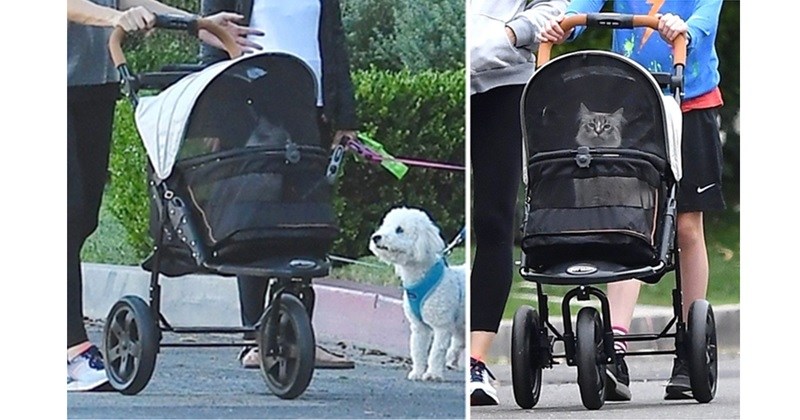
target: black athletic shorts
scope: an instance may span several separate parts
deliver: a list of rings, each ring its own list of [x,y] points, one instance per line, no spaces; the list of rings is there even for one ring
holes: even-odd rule
[[[719,132],[717,107],[708,109],[692,110],[683,114],[682,157],[683,176],[679,185],[677,204],[678,212],[702,212],[723,210],[725,206],[722,190],[722,170],[723,166],[722,147]]]

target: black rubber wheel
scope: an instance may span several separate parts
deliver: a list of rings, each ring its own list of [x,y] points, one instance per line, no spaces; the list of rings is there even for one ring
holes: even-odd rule
[[[714,398],[717,386],[717,346],[715,320],[712,308],[708,301],[700,299],[692,303],[689,310],[687,330],[688,336],[688,350],[687,354],[688,360],[690,382],[694,399],[701,403],[707,403]]]
[[[315,358],[315,340],[312,326],[306,308],[298,298],[288,293],[283,293],[278,301],[273,301],[262,316],[257,336],[262,374],[269,389],[277,396],[284,399],[293,399],[302,394],[308,386],[313,375]],[[269,318],[275,309],[279,308],[278,330],[276,337],[277,343],[268,343],[269,338],[272,332],[269,325]],[[276,351],[270,352],[270,348]]]
[[[158,328],[150,308],[144,300],[137,296],[125,296],[113,305],[105,322],[103,340],[103,353],[106,370],[109,381],[113,388],[125,395],[133,395],[139,393],[148,383],[154,370],[159,346],[159,335]]]
[[[578,312],[576,334],[576,360],[578,375],[578,383],[583,404],[587,409],[596,410],[602,407],[605,401],[605,388],[606,384],[605,365],[603,361],[603,334],[602,323],[598,311],[591,307],[584,307]]]
[[[511,359],[511,368],[513,391],[516,402],[522,409],[529,409],[535,406],[539,400],[542,382],[542,366],[540,365],[541,355],[537,354],[538,351],[534,345],[539,325],[539,315],[531,306],[523,305],[518,308],[514,316],[512,326]]]

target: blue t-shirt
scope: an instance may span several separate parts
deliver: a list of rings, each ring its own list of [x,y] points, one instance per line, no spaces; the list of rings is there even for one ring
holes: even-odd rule
[[[687,60],[684,76],[685,99],[688,100],[709,92],[718,86],[720,79],[715,43],[722,0],[666,0],[662,1],[648,0],[614,0],[614,12],[625,14],[650,15],[671,13],[680,16],[687,23],[691,41],[687,51]],[[672,62],[673,58],[671,46],[661,38],[657,31],[649,28],[642,27],[631,29],[618,29],[613,31],[612,40],[612,50],[634,60],[652,72],[672,72]],[[606,0],[573,0],[568,7],[566,14],[594,13],[600,11]],[[577,37],[586,27],[577,27],[572,37]]]

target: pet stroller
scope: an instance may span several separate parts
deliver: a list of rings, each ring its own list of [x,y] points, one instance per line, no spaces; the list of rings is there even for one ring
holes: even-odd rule
[[[689,365],[692,394],[698,402],[709,402],[715,396],[717,377],[716,331],[713,311],[707,300],[692,301],[687,321],[682,315],[680,266],[676,235],[676,191],[681,175],[680,147],[683,70],[686,56],[685,39],[680,36],[674,43],[674,73],[653,74],[627,57],[604,51],[577,51],[549,61],[550,43],[540,45],[537,69],[525,88],[521,103],[526,193],[526,216],[523,227],[521,277],[536,284],[538,311],[527,304],[516,309],[512,326],[512,381],[515,400],[521,408],[531,408],[539,401],[543,368],[552,368],[559,357],[577,368],[577,380],[583,405],[589,409],[601,409],[606,399],[606,364],[613,363],[615,354],[608,299],[596,285],[635,278],[653,285],[665,274],[675,269],[676,285],[672,294],[674,316],[661,333],[625,335],[626,342],[674,339],[673,350],[633,351],[626,354],[673,354]],[[566,31],[576,26],[619,28],[642,26],[657,28],[657,17],[600,13],[567,17],[561,24]],[[607,129],[622,120],[621,135],[593,145],[579,139],[579,115],[588,112],[608,116]],[[572,285],[562,300],[563,334],[549,321],[548,304],[542,285]],[[591,305],[581,307],[573,327],[569,304],[575,299],[588,302],[592,296],[599,302],[599,310]],[[555,354],[555,343],[563,342],[563,354]]]
[[[154,251],[143,265],[151,274],[149,303],[137,296],[124,296],[111,307],[104,329],[104,351],[110,384],[123,394],[136,394],[145,387],[153,373],[159,346],[238,346],[251,343],[162,343],[162,332],[233,334],[255,332],[260,358],[260,368],[268,388],[280,398],[293,399],[304,392],[313,376],[315,341],[311,318],[315,298],[310,280],[327,275],[331,266],[326,254],[339,231],[330,197],[342,148],[329,163],[329,151],[322,138],[316,101],[317,81],[306,63],[291,55],[263,53],[243,56],[232,38],[220,27],[205,19],[188,19],[158,15],[156,27],[187,30],[196,35],[198,28],[208,29],[224,40],[229,55],[236,58],[205,67],[131,75],[120,47],[125,32],[115,31],[109,44],[114,62],[122,77],[124,89],[134,105],[136,125],[145,146],[149,163],[148,191],[151,207],[151,231],[155,244]],[[204,273],[224,276],[247,275],[268,278],[267,307],[255,327],[173,327],[160,311],[159,274],[179,276],[191,273]],[[160,93],[139,99],[139,89],[155,90]]]

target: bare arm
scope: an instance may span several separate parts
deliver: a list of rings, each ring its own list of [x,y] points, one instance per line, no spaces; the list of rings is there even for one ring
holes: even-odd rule
[[[101,6],[86,0],[67,0],[67,13],[68,21],[93,26],[104,26],[111,27],[116,26],[122,14],[123,13],[112,8]]]
[[[188,16],[193,15],[186,11],[167,5],[155,0],[119,0],[120,9],[124,10],[139,6],[143,7],[156,14],[172,14],[184,16]]]
[[[223,11],[206,17],[208,19],[221,26],[234,37],[235,41],[245,52],[249,52],[262,49],[259,45],[247,39],[247,35],[254,34],[260,36],[262,32],[239,25],[235,22],[240,22],[244,17],[235,13]],[[193,14],[183,10],[169,6],[155,0],[120,0],[120,7],[124,9],[130,7],[143,7],[156,14],[174,14],[184,16],[193,16]],[[218,48],[223,49],[223,44],[214,35],[202,29],[199,34],[199,39],[208,44]]]
[[[87,0],[68,0],[67,7],[68,21],[91,26],[120,27],[129,32],[139,30],[150,28],[154,23],[155,17],[146,7],[135,6],[122,11],[107,7],[98,5]]]

